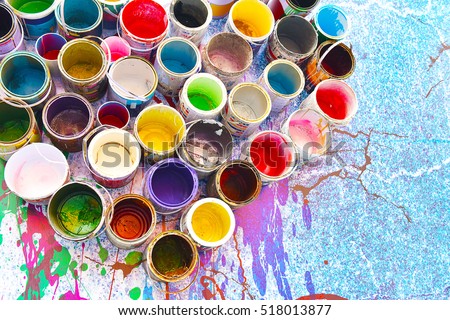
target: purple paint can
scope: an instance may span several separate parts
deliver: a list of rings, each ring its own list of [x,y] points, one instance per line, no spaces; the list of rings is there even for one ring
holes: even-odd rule
[[[23,29],[18,19],[15,15],[11,9],[4,4],[0,2],[0,61],[9,53],[19,50],[25,50],[24,35]]]
[[[188,166],[180,159],[172,158],[167,158],[156,163],[150,168],[146,175],[144,189],[144,194],[153,204],[157,213],[165,215],[176,213],[193,201],[197,194],[198,188],[198,178],[194,169]]]

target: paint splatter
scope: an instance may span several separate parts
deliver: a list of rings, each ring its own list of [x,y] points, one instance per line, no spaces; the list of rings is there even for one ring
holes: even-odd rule
[[[100,272],[102,276],[105,276],[107,272],[105,268],[104,267],[100,270],[102,271]]]
[[[332,294],[318,293],[313,296],[309,295],[300,297],[295,300],[347,300],[347,299],[338,295]]]
[[[79,285],[77,269],[76,271],[75,269],[74,274],[75,284],[75,288],[74,292],[70,291],[67,292],[61,295],[59,299],[62,300],[88,300],[85,298],[81,297],[79,289]]]
[[[125,259],[125,263],[128,265],[135,265],[141,263],[143,255],[142,252],[132,251],[133,252],[129,252]]]
[[[312,277],[310,272],[306,270],[305,275],[306,288],[309,293],[312,297],[312,299],[316,299],[314,298],[315,294],[315,289],[314,285],[312,281]]]
[[[88,269],[88,265],[85,263],[84,262],[81,266],[81,270],[83,271],[87,271]]]
[[[309,201],[305,199],[302,208],[302,216],[304,224],[307,230],[310,230],[312,225],[312,217],[310,208],[308,202]]]
[[[141,294],[141,289],[138,287],[136,287],[134,288],[129,291],[129,295],[131,299],[136,300],[138,300],[140,298]]]
[[[96,239],[99,247],[99,251],[98,253],[100,258],[103,264],[107,259],[109,254],[107,250],[103,247],[102,246],[100,241],[98,237]]]

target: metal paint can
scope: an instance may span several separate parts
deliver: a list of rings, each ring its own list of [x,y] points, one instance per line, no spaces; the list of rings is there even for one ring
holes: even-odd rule
[[[0,64],[0,87],[6,96],[20,99],[27,103],[30,108],[41,109],[45,102],[55,91],[51,78],[50,71],[41,57],[34,53],[22,51],[17,51],[7,55]]]
[[[97,236],[105,230],[105,223],[109,224],[109,217],[114,214],[113,210],[107,210],[113,207],[113,201],[108,191],[102,187],[92,183],[79,181],[67,183],[57,190],[50,199],[47,208],[47,215],[50,225],[57,234],[64,239],[76,241],[83,241],[91,239]]]
[[[212,20],[212,10],[208,0],[172,0],[169,11],[170,23],[170,32],[171,37],[180,37],[188,39],[198,46],[202,40],[208,29],[208,27]]]
[[[96,122],[97,126],[108,125],[124,130],[128,129],[129,124],[130,120],[130,114],[128,110],[125,105],[121,104],[120,102],[112,101],[108,101],[101,105],[97,110],[96,118]]]
[[[287,178],[293,173],[297,166],[297,153],[293,142],[288,136],[278,132],[270,130],[258,132],[250,138],[248,143],[245,143],[242,148],[242,159],[247,161],[254,165],[260,174],[263,184],[266,184]]]
[[[169,158],[160,161],[155,164],[147,171],[144,183],[144,196],[151,201],[154,206],[157,213],[164,215],[175,214],[191,203],[197,195],[198,187],[198,178],[195,170],[188,166],[179,159],[173,158]]]
[[[172,156],[175,152],[176,147],[184,135],[186,130],[186,125],[184,120],[180,113],[173,108],[162,104],[157,104],[145,108],[136,118],[134,126],[134,134],[144,151],[144,156],[147,161],[152,163]]]
[[[18,19],[11,9],[4,4],[0,2],[0,61],[8,54],[15,51],[21,50],[25,50],[24,36],[23,32],[23,28]]]
[[[94,127],[95,123],[94,119],[95,115],[93,108],[87,99],[77,94],[68,92],[58,94],[51,98],[44,107],[42,114],[42,120],[48,136],[54,145],[61,150],[68,152],[78,152],[82,150],[82,145],[83,139]]]
[[[69,165],[63,153],[55,147],[49,144],[41,143],[32,143],[22,148],[12,155],[5,167],[5,182],[8,188],[16,195],[29,203],[38,204],[46,204],[54,193],[65,183],[69,180],[70,174]]]
[[[19,149],[31,143],[41,141],[41,137],[37,122],[32,109],[28,107],[26,103],[20,100],[11,98],[0,98],[0,159],[7,160]]]
[[[256,200],[260,193],[262,188],[262,184],[261,177],[257,169],[249,162],[241,160],[226,161],[217,171],[216,173],[209,178],[206,188],[206,192],[208,196],[220,199],[229,205],[233,210],[247,205]]]
[[[311,22],[316,28],[318,33],[319,39],[319,43],[329,40],[339,41],[345,38],[348,34],[351,28],[350,21],[347,16],[346,12],[340,7],[335,5],[328,4],[320,7],[318,9],[315,13]]]
[[[340,126],[347,125],[356,114],[358,107],[358,103],[356,95],[353,89],[348,84],[341,80],[332,79],[328,79],[319,83],[311,94],[301,103],[300,108],[303,109],[312,109],[317,111],[323,116],[332,124]]]
[[[305,88],[306,92],[311,93],[320,82],[326,79],[338,79],[343,80],[348,78],[353,74],[355,67],[355,58],[351,49],[341,42],[327,41],[319,45],[316,51],[306,65],[305,70],[306,83]]]
[[[107,96],[109,101],[117,101],[125,105],[128,109],[132,117],[136,117],[144,108],[150,104],[154,96],[158,81],[158,76],[154,67],[149,61],[143,58],[134,56],[120,58],[111,65],[107,74],[109,81],[108,91]]]
[[[38,55],[42,58],[49,69],[52,76],[60,76],[57,59],[60,51],[67,41],[64,37],[56,33],[46,33],[37,39],[35,46],[35,50]]]
[[[275,26],[274,31],[269,38],[265,53],[266,58],[269,62],[278,59],[287,59],[298,65],[312,55],[317,48],[318,40],[317,32],[311,23],[301,16],[291,15],[282,18],[278,20]]]
[[[211,74],[219,78],[224,84],[227,90],[228,91],[232,89],[242,78],[253,62],[253,52],[251,47],[247,41],[237,34],[233,33],[224,32],[214,35],[202,49],[201,53],[202,57],[202,61],[203,71]]]
[[[63,46],[58,57],[58,65],[62,78],[64,86],[68,91],[74,92],[83,96],[91,102],[99,99],[105,94],[107,87],[107,72],[108,62],[106,54],[99,44],[91,40],[85,39],[74,39]]]
[[[162,94],[166,96],[177,96],[184,83],[188,78],[201,70],[201,59],[199,50],[192,42],[186,39],[178,37],[171,37],[164,40],[158,47],[154,66],[158,77],[158,83],[157,90]]]
[[[58,26],[58,32],[62,35],[69,41],[78,38],[82,38],[88,36],[94,36],[101,37],[103,29],[102,21],[103,19],[103,10],[99,2],[95,0],[64,0],[56,7],[55,12],[56,19]]]
[[[13,0],[6,0],[5,2],[21,20],[22,21],[25,33],[25,37],[29,39],[36,39],[46,33],[54,32],[56,28],[56,23],[54,11],[59,2],[58,0],[43,0],[35,1]]]
[[[177,109],[186,121],[188,122],[199,119],[216,119],[218,118],[226,103],[227,99],[227,92],[223,83],[219,78],[207,73],[198,73],[188,78],[179,94],[179,101]]]
[[[269,0],[268,5],[273,13],[275,20],[277,20],[285,16],[293,15],[306,16],[319,4],[320,0]]]
[[[108,29],[115,29],[117,24],[118,16],[120,12],[123,7],[129,0],[98,0],[103,9],[103,28]]]
[[[241,36],[249,42],[255,54],[259,51],[260,47],[264,44],[274,29],[275,21],[272,13],[267,5],[261,1],[257,0],[240,0],[235,2],[231,8],[224,31],[233,32]]]
[[[106,235],[113,245],[119,248],[128,250],[139,247],[146,242],[151,235],[155,228],[156,222],[156,214],[153,206],[149,200],[138,194],[125,194],[115,199],[113,204],[114,208],[114,212],[112,215],[108,213],[110,217],[109,223],[106,226]]]
[[[232,6],[235,2],[237,0],[208,0],[211,6],[213,19],[221,19],[228,15],[230,10]]]
[[[300,95],[304,87],[305,81],[302,70],[297,65],[290,61],[283,59],[278,59],[267,65],[262,74],[258,80],[258,83],[266,90],[270,97],[272,104],[271,112],[278,113],[282,111],[291,101]]]
[[[111,56],[108,56],[108,61],[109,59],[111,63],[116,61],[120,58],[130,56],[131,54],[131,48],[127,41],[122,38],[118,36],[112,36],[105,38],[103,42],[100,44],[103,49],[107,55],[109,55],[108,48],[110,51]]]
[[[237,85],[232,89],[228,97],[228,102],[222,111],[222,122],[231,133],[233,135],[239,137],[247,137],[257,130],[259,126],[269,115],[271,111],[271,100],[269,95],[264,88],[257,84],[245,82]]]
[[[212,198],[205,198],[196,202],[187,210],[183,214],[180,221],[180,230],[189,235],[197,246],[198,250],[204,251],[219,247],[229,241],[234,232],[236,224],[234,214],[230,206],[220,199]]]
[[[178,157],[190,166],[194,168],[197,173],[199,179],[205,179],[218,169],[223,163],[231,158],[233,147],[233,140],[231,134],[222,123],[214,120],[197,120],[188,124],[185,135],[176,150]]]
[[[86,165],[95,180],[101,185],[108,188],[119,188],[124,186],[131,182],[135,175],[140,163],[141,155],[141,148],[135,137],[130,133],[126,131],[108,126],[101,126],[93,130],[83,138],[83,158]]]

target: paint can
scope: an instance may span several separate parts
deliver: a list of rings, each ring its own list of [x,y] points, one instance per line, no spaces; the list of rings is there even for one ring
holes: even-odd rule
[[[259,126],[269,115],[271,111],[271,103],[270,96],[264,88],[257,84],[245,82],[237,85],[232,89],[228,97],[228,102],[222,111],[222,122],[232,135],[239,137],[247,137],[257,130]]]
[[[223,83],[219,78],[207,73],[198,73],[188,78],[179,94],[179,101],[177,109],[186,121],[188,122],[199,119],[216,119],[218,118],[226,103],[227,99],[227,92]]]
[[[339,41],[345,38],[348,34],[351,28],[350,21],[347,16],[346,12],[340,7],[336,5],[329,4],[319,7],[315,13],[311,22],[317,30],[319,38],[319,43],[329,40]]]
[[[12,98],[0,98],[0,158],[6,161],[19,149],[31,143],[41,141],[41,135],[32,109],[28,107],[26,103],[20,100]]]
[[[211,74],[219,78],[224,84],[227,90],[228,91],[232,89],[242,78],[253,62],[253,52],[251,47],[245,39],[234,33],[223,32],[215,35],[211,38],[207,44],[203,47],[201,52],[202,58],[203,71]]]
[[[266,58],[269,62],[278,59],[287,59],[298,65],[303,61],[312,56],[317,47],[318,41],[318,36],[316,30],[311,23],[301,16],[291,15],[282,18],[278,20],[275,26],[274,31],[269,38],[265,53]]]
[[[278,132],[270,130],[266,130],[257,133],[249,139],[249,142],[244,144],[241,151],[242,159],[247,161],[254,165],[261,177],[262,183],[266,184],[287,178],[293,173],[297,166],[296,150],[292,141],[288,136]]]
[[[310,109],[301,109],[293,112],[283,123],[281,127],[281,132],[289,136],[293,142],[297,150],[297,156],[299,164],[306,163],[326,153],[329,148],[330,148],[332,140],[332,130],[330,124],[327,119],[314,110]]]
[[[196,46],[190,41],[186,39],[178,37],[171,37],[164,40],[158,47],[154,66],[158,77],[158,83],[157,90],[162,94],[166,96],[177,96],[185,81],[191,76],[201,70],[201,61],[200,52]]]
[[[170,20],[170,32],[171,37],[181,37],[189,39],[193,43],[198,46],[202,40],[208,29],[208,27],[212,20],[212,10],[208,0],[172,0],[170,4],[169,14]]]
[[[107,188],[119,188],[124,186],[132,181],[140,164],[141,154],[141,149],[135,137],[130,133],[126,131],[108,126],[102,126],[94,129],[83,138],[83,158],[86,165],[95,181]]]
[[[189,236],[177,230],[168,230],[159,234],[150,242],[145,251],[145,259],[144,268],[151,280],[156,281],[151,286],[167,294],[175,294],[183,292],[191,286],[197,277],[199,269],[199,258],[197,248]],[[173,291],[168,287],[175,288]]]
[[[107,125],[115,127],[119,129],[128,130],[128,126],[130,121],[130,114],[126,106],[116,101],[108,101],[103,104],[97,109],[96,118],[96,122],[98,126]]]
[[[104,39],[104,40],[100,45],[108,56],[108,60],[111,62],[115,62],[116,61],[120,58],[130,56],[131,54],[131,48],[127,41],[122,38],[118,36],[111,36]],[[109,54],[108,49],[109,47],[110,53],[110,57]]]
[[[147,161],[151,163],[173,156],[175,150],[185,134],[186,129],[186,125],[184,120],[180,113],[173,108],[162,104],[157,104],[145,108],[137,117],[134,124],[134,134],[144,151],[144,156]]]
[[[55,147],[49,144],[41,143],[32,143],[22,148],[12,155],[6,164],[4,176],[7,187],[16,195],[29,203],[38,204],[47,204],[51,196],[65,183],[69,180],[70,174],[69,165],[63,153]]]
[[[0,61],[8,54],[16,51],[25,50],[24,35],[23,28],[18,19],[11,9],[4,4],[0,2]]]
[[[51,98],[44,107],[42,114],[42,120],[48,136],[54,145],[64,152],[78,152],[82,150],[82,145],[83,139],[94,127],[94,120],[95,114],[91,105],[87,99],[80,95],[68,92],[58,94]]]
[[[106,29],[115,29],[116,27],[119,13],[123,7],[129,0],[96,0],[99,2],[103,9],[103,28]]]
[[[356,95],[353,89],[348,84],[341,80],[332,79],[328,79],[319,83],[311,94],[301,103],[300,108],[303,109],[312,109],[318,111],[323,116],[332,124],[340,126],[344,126],[348,124],[357,112],[358,107],[358,103]]]
[[[105,94],[107,87],[107,76],[106,76],[108,64],[107,57],[101,46],[94,41],[86,39],[74,39],[63,46],[58,57],[58,67],[62,76],[63,83],[66,90],[82,95],[91,102],[99,99]]]
[[[20,99],[27,103],[30,108],[41,109],[48,97],[53,94],[55,89],[51,79],[50,71],[41,57],[34,53],[23,51],[17,51],[7,55],[0,64],[0,87],[6,96]]]
[[[151,0],[134,0],[125,4],[119,15],[118,26],[118,34],[126,40],[130,45],[132,49],[132,55],[140,56],[152,61],[153,55],[159,43],[168,35],[169,25],[168,16],[166,11],[158,2]]]
[[[269,0],[268,5],[272,12],[274,16],[275,20],[278,20],[284,16],[295,15],[306,16],[319,4],[320,0]]]
[[[266,90],[270,97],[272,106],[271,112],[276,113],[280,112],[294,99],[300,95],[304,87],[305,81],[302,70],[297,65],[290,61],[283,59],[280,59],[273,61],[265,67],[263,73],[258,80],[258,83]]]
[[[119,248],[129,250],[140,246],[145,243],[155,229],[156,221],[156,214],[153,206],[149,200],[138,194],[125,194],[115,199],[113,204],[114,208],[114,214],[110,215],[108,212],[110,219],[109,224],[106,225],[106,235],[113,245]]]
[[[197,195],[198,187],[198,178],[195,170],[188,166],[182,161],[176,158],[167,158],[156,163],[147,171],[144,183],[144,196],[151,201],[154,206],[157,213],[164,215],[175,214],[191,203]]]
[[[355,58],[350,48],[341,42],[326,41],[321,44],[308,62],[305,68],[305,74],[306,80],[305,91],[311,93],[320,82],[326,79],[338,79],[343,80],[348,78],[353,74],[355,67]]]
[[[59,2],[58,0],[40,0],[36,1],[16,0],[6,0],[5,4],[9,6],[17,17],[22,21],[25,33],[25,37],[29,39],[36,39],[45,33],[49,33],[54,31],[56,27],[56,23],[54,11]]]
[[[235,2],[237,0],[207,0],[210,4],[212,11],[212,15],[213,19],[221,19],[228,15],[230,10],[232,6]]]
[[[67,41],[64,37],[56,33],[46,33],[37,39],[35,46],[35,50],[38,55],[42,58],[49,69],[52,76],[60,76],[57,59],[60,51]]]
[[[55,13],[58,26],[58,32],[62,35],[69,41],[78,38],[82,38],[88,36],[94,36],[101,37],[103,29],[102,23],[103,17],[103,10],[99,2],[95,0],[64,0],[55,8]]]
[[[231,134],[222,123],[214,120],[197,120],[187,125],[186,133],[181,142],[176,149],[178,157],[190,166],[196,170],[199,179],[205,179],[218,169],[223,163],[231,158],[233,147],[233,140]]]
[[[105,229],[105,223],[109,224],[109,216],[114,214],[113,210],[107,210],[113,207],[113,201],[108,191],[102,187],[98,185],[84,181],[70,182],[64,185],[55,192],[48,203],[47,212],[49,223],[57,235],[65,239],[75,241],[83,241],[91,239],[102,233]]]
[[[234,214],[229,205],[220,199],[212,198],[205,198],[195,202],[188,210],[186,210],[180,219],[180,230],[189,235],[197,246],[198,250],[204,251],[219,247],[223,245],[230,240],[234,232],[236,224]]]
[[[247,205],[256,200],[260,193],[262,188],[262,184],[261,177],[257,169],[249,162],[241,160],[226,161],[209,180],[206,187],[206,192],[209,197],[214,197],[220,199],[229,205],[233,210]]]
[[[155,69],[149,61],[143,58],[134,56],[124,57],[119,59],[111,65],[107,74],[109,81],[107,97],[111,101],[117,101],[125,105],[128,109],[132,117],[136,117],[152,100],[158,83],[158,77]]]

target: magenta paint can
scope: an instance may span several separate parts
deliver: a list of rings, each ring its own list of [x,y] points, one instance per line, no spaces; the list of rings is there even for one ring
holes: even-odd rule
[[[176,213],[188,205],[196,198],[198,190],[198,178],[195,170],[187,165],[179,159],[173,158],[167,158],[156,163],[147,171],[144,183],[144,194],[153,204],[157,213],[167,215]]]
[[[43,59],[45,63],[48,67],[50,71],[52,76],[60,76],[57,59],[60,51],[67,41],[64,37],[56,33],[46,33],[37,39],[35,46],[35,50],[38,55]]]
[[[19,50],[25,50],[24,35],[22,26],[17,18],[10,8],[9,8],[4,4],[0,2],[0,61],[9,53]]]

